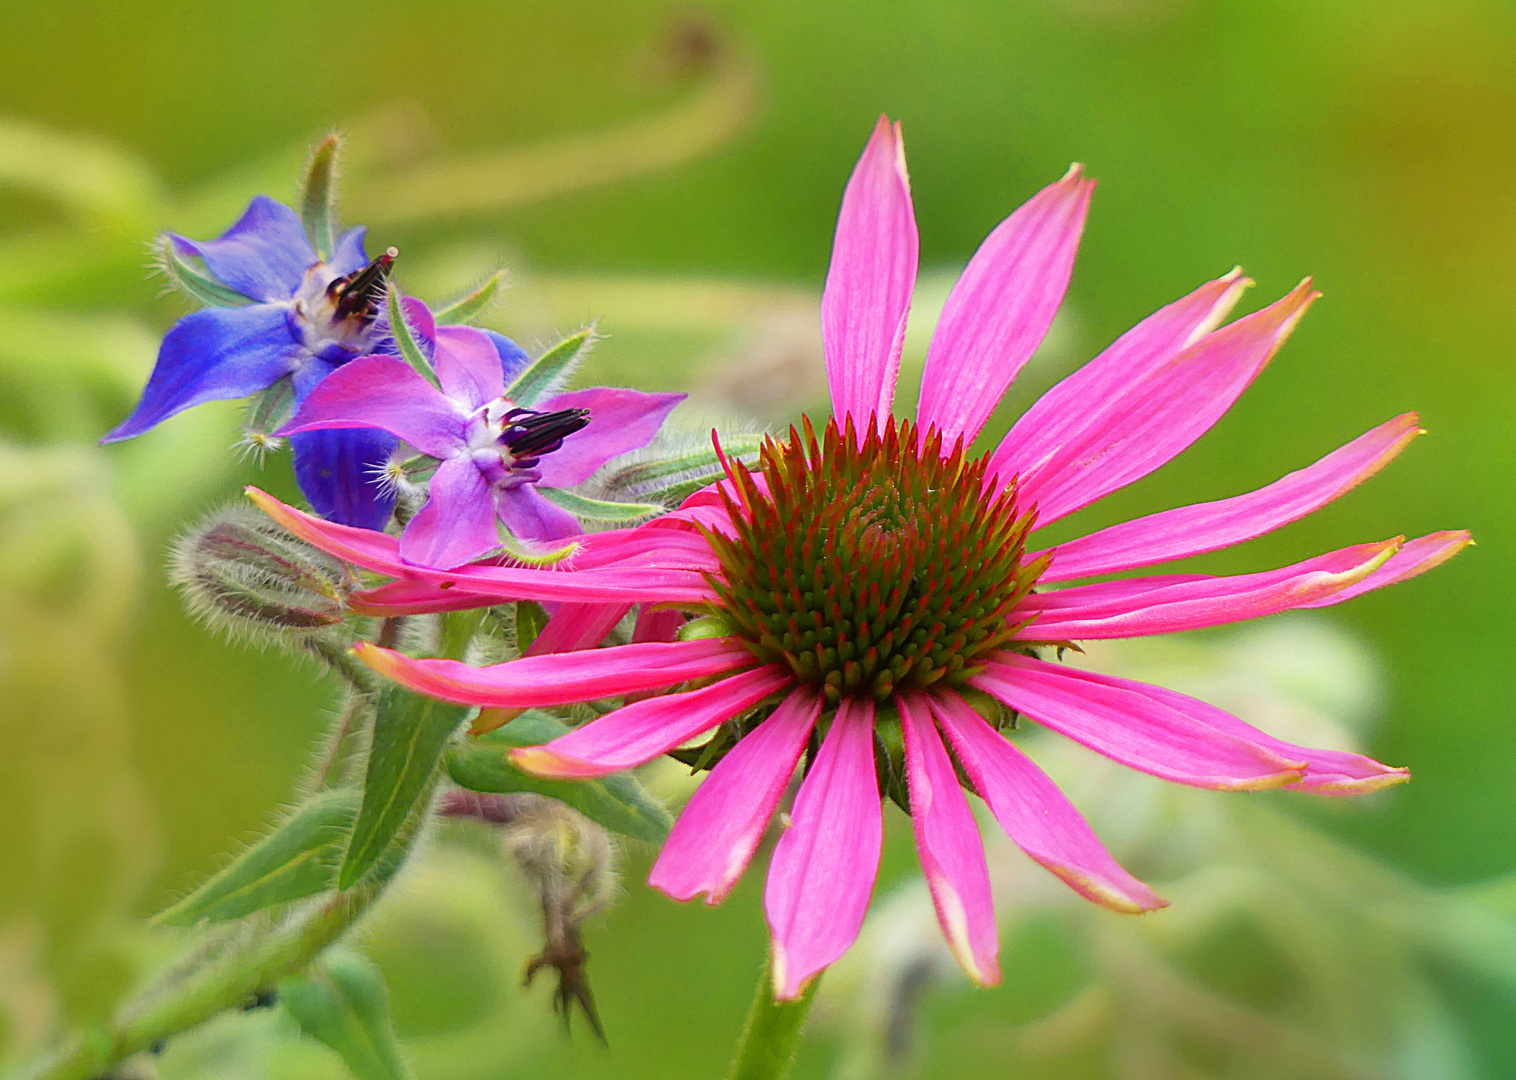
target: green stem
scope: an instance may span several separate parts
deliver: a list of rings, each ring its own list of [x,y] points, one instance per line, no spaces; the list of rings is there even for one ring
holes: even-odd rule
[[[813,978],[797,1000],[783,1002],[775,1001],[772,986],[772,956],[766,961],[748,1014],[728,1080],[780,1080],[788,1074],[796,1056],[801,1036],[820,978]]]

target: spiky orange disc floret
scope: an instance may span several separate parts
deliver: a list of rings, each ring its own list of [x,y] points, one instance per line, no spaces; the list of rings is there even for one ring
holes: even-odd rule
[[[1046,566],[1044,559],[1022,566],[1032,514],[1017,515],[1014,484],[997,496],[985,484],[985,460],[966,461],[961,443],[945,454],[940,433],[930,431],[923,441],[911,422],[890,420],[882,433],[874,429],[859,447],[850,423],[845,433],[830,421],[820,440],[806,419],[803,434],[792,427],[787,441],[767,440],[759,460],[768,495],[740,463],[730,465],[737,498],[723,494],[737,533],[731,538],[708,533],[723,573],[710,576],[721,612],[762,662],[785,662],[800,681],[820,687],[832,703],[847,695],[869,695],[882,702],[897,690],[964,683],[986,652],[1005,646],[1015,628],[1007,618]]]

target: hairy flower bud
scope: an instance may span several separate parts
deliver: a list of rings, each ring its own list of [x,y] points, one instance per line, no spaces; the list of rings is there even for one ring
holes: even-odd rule
[[[291,638],[302,639],[341,622],[346,612],[348,595],[355,583],[345,565],[294,537],[257,512],[233,506],[212,513],[177,542],[171,555],[170,580],[182,590],[188,610],[214,628],[225,631],[230,637],[259,642]]]

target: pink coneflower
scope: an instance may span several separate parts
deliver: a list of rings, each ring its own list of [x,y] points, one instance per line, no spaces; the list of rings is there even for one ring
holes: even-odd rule
[[[557,646],[584,649],[478,668],[360,646],[370,665],[419,692],[505,710],[623,696],[635,700],[545,746],[517,751],[519,765],[541,775],[587,778],[637,766],[711,733],[697,759],[712,771],[685,808],[651,872],[650,883],[677,899],[722,900],[742,875],[801,758],[806,772],[772,859],[765,894],[776,997],[790,999],[848,948],[860,930],[878,869],[884,796],[907,808],[943,932],[967,974],[985,985],[999,981],[997,937],[983,847],[964,790],[976,791],[1016,844],[1086,897],[1122,912],[1148,911],[1165,903],[1117,864],[1056,786],[1007,738],[1013,717],[1022,715],[1127,765],[1173,781],[1222,790],[1287,786],[1334,795],[1375,790],[1409,776],[1361,755],[1303,748],[1273,738],[1209,704],[1160,688],[1066,667],[1045,658],[1072,641],[1177,632],[1338,601],[1413,576],[1449,558],[1469,541],[1463,531],[1356,546],[1268,572],[1232,577],[1180,574],[1043,588],[1228,547],[1303,517],[1372,475],[1419,433],[1414,413],[1391,420],[1308,467],[1248,495],[1156,513],[1047,550],[1028,550],[1028,534],[1157,469],[1210,428],[1270,359],[1316,295],[1307,282],[1264,310],[1220,326],[1246,282],[1232,273],[1155,313],[1037,401],[988,457],[973,459],[966,450],[1049,326],[1066,288],[1093,184],[1076,168],[1006,219],[983,244],[951,293],[930,347],[915,424],[890,416],[917,260],[917,239],[898,129],[881,120],[845,192],[822,310],[833,418],[818,435],[809,425],[765,447],[757,473],[733,463],[725,480],[637,531],[589,536],[573,571],[497,566],[426,572],[399,562],[392,540],[310,518],[257,495],[289,527],[334,553],[402,579],[366,595],[370,611],[437,610],[509,596],[559,600]],[[587,649],[631,603],[645,613],[668,607],[706,616],[675,639]]]

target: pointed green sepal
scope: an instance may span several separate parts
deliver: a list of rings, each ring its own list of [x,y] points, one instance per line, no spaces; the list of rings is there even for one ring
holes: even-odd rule
[[[227,287],[196,268],[179,253],[171,237],[165,235],[159,239],[157,263],[172,286],[198,302],[212,307],[238,307],[253,304],[253,300]]]
[[[502,283],[504,275],[504,271],[496,271],[475,290],[435,312],[435,320],[438,325],[470,324],[491,306]]]
[[[659,513],[667,508],[661,503],[627,503],[606,501],[587,498],[565,489],[559,489],[539,485],[536,490],[549,501],[578,518],[592,521],[623,524],[643,520]]]
[[[506,396],[522,407],[531,408],[563,385],[586,354],[595,337],[594,327],[587,327],[568,337],[549,349],[522,371],[506,390]]]
[[[397,687],[382,692],[375,719],[361,806],[338,878],[338,888],[348,889],[374,867],[411,820],[424,814],[437,774],[437,765],[449,737],[462,725],[467,711],[465,707],[411,694]]]
[[[391,1018],[388,995],[381,971],[372,961],[354,952],[342,949],[330,951],[309,973],[280,982],[277,993],[286,1011],[294,1018],[303,1033],[323,1043],[341,1056],[355,1080],[404,1080],[411,1075],[403,1062]]]
[[[342,146],[341,137],[334,133],[326,137],[312,153],[306,173],[301,202],[303,223],[307,237],[321,259],[329,262],[335,253],[338,237],[336,206],[337,186],[337,165]]]
[[[572,730],[556,718],[537,710],[528,710],[508,724],[478,738],[461,742],[450,749],[445,764],[453,781],[468,790],[499,794],[525,792],[554,797],[608,830],[655,844],[665,840],[673,824],[668,810],[632,775],[626,772],[591,780],[554,780],[534,776],[515,767],[509,755],[513,749],[544,744]]]
[[[273,831],[190,894],[157,916],[158,921],[172,925],[189,925],[204,921],[217,922],[235,919],[323,892],[334,884],[348,835],[358,813],[360,795],[355,791],[337,791],[308,802]]]
[[[435,387],[440,385],[432,365],[423,352],[404,314],[403,298],[398,288],[391,282],[386,293],[386,308],[393,338],[401,357],[430,383]]]

